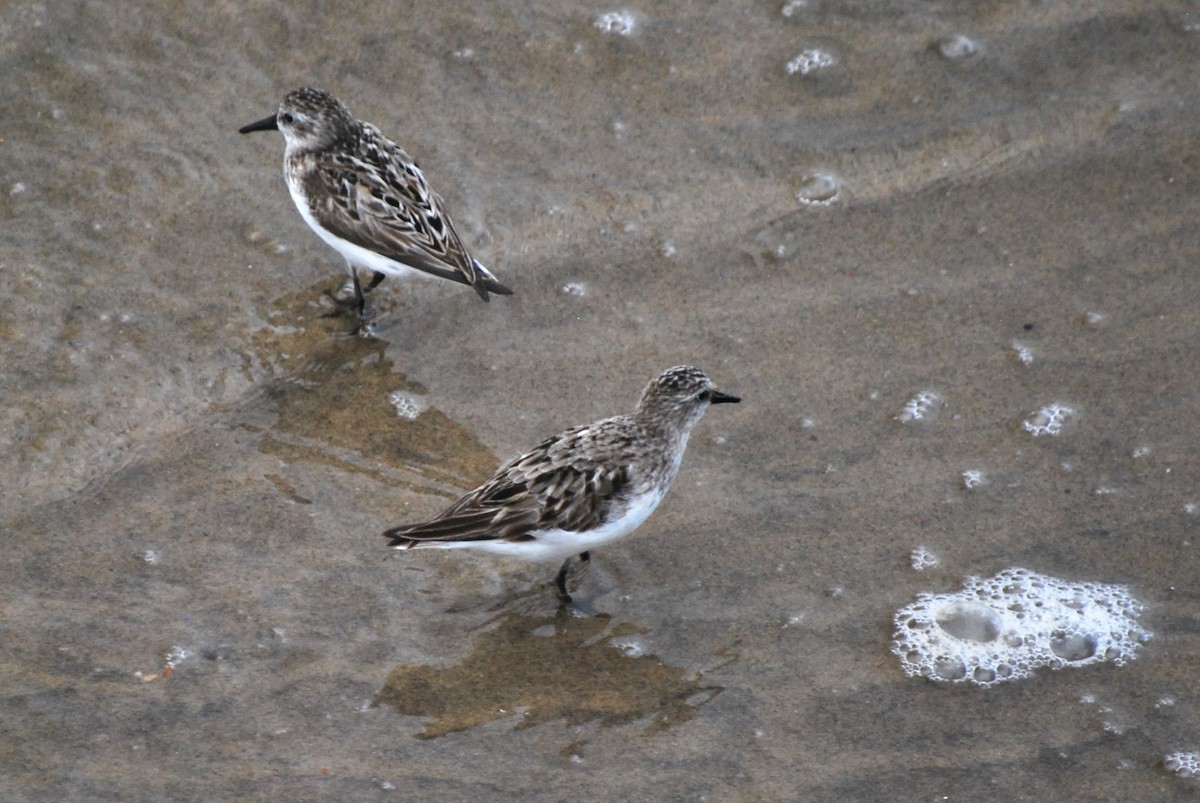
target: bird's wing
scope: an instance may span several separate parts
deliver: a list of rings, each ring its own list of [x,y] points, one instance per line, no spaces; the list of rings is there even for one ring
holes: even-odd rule
[[[432,190],[420,169],[402,149],[381,136],[369,138],[362,157],[333,152],[321,156],[320,169],[308,171],[306,189],[313,216],[324,227],[337,236],[418,270],[473,286],[486,301],[488,289],[502,294],[508,289],[483,272],[465,248],[438,194]]]
[[[591,529],[603,524],[612,505],[627,493],[630,482],[629,466],[613,466],[611,462],[592,459],[570,447],[571,441],[587,428],[579,428],[547,440],[531,451],[505,464],[484,484],[462,498],[436,518],[428,522],[390,529],[383,534],[392,539],[391,546],[413,546],[422,541],[526,540],[533,532],[555,529],[577,532]]]

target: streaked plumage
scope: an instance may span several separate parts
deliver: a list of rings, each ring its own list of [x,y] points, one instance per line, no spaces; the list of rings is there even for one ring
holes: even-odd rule
[[[677,366],[662,373],[646,387],[636,411],[564,431],[501,466],[485,484],[467,494],[431,521],[389,529],[384,534],[395,548],[470,548],[531,560],[564,560],[556,582],[562,599],[569,601],[565,583],[569,559],[576,554],[587,560],[589,550],[625,536],[642,524],[662,500],[678,471],[690,432],[711,404],[741,401],[736,397],[714,390],[706,374],[691,366]]]
[[[356,268],[373,271],[368,292],[388,275],[401,276],[415,270],[472,286],[485,302],[491,293],[510,295],[511,291],[469,254],[444,208],[444,203],[407,152],[373,125],[356,119],[344,104],[322,89],[302,88],[287,94],[275,115],[240,128],[241,133],[278,128],[285,137],[284,175],[292,198],[307,224],[346,259],[354,284],[359,314],[363,315],[363,291]]]

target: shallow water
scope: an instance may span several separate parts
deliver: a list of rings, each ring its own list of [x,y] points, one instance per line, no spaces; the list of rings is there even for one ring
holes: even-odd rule
[[[358,4],[336,13],[284,6],[7,3],[0,11],[4,96],[0,327],[1,610],[0,788],[5,799],[523,799],[900,800],[1193,799],[1198,783],[1167,771],[1163,755],[1200,748],[1197,373],[1200,160],[1196,150],[1200,8],[1192,3],[808,3],[637,4],[630,37],[595,27],[609,7],[577,4]],[[462,554],[391,554],[377,533],[433,513],[507,457],[564,427],[628,409],[651,376],[681,361],[698,364],[744,403],[712,410],[695,433],[674,491],[636,537],[597,553],[579,593],[611,619],[560,620],[547,582],[554,569]],[[347,338],[322,295],[341,281],[340,263],[295,214],[280,177],[281,137],[235,133],[305,82],[326,87],[408,147],[447,200],[468,245],[518,294],[483,305],[470,290],[443,282],[386,283],[376,294],[377,340]],[[922,593],[1013,566],[1072,580],[1129,585],[1154,636],[1131,664],[1050,672],[988,690],[905,678],[889,649],[893,612]],[[1021,422],[1054,402],[1077,411],[1060,435],[1034,438]],[[919,422],[899,420],[921,392],[941,398]],[[804,76],[786,66],[807,50],[832,62]],[[938,565],[916,572],[909,557],[923,545]]]

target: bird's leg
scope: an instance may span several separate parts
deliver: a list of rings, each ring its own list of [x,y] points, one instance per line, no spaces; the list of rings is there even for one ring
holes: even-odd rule
[[[356,267],[349,265],[352,280],[353,294],[352,298],[345,298],[327,290],[325,294],[336,304],[338,308],[322,317],[336,317],[344,314],[351,309],[356,310],[359,320],[363,321],[370,317],[365,304],[365,295],[377,287],[387,277],[383,273],[373,270],[370,282],[364,287],[360,280]]]
[[[360,320],[364,320],[370,316],[365,306],[365,295],[375,289],[387,276],[379,271],[372,271],[372,276],[370,282],[364,287],[361,283],[356,268],[351,268],[354,289],[355,293],[355,303],[357,307]]]
[[[563,563],[555,578],[554,582],[558,593],[558,597],[561,604],[566,605],[572,603],[572,598],[567,588],[567,580],[571,558],[567,558]]]
[[[572,558],[567,558],[563,563],[554,581],[560,602],[565,605],[572,602],[572,598],[567,588],[567,581]],[[582,565],[581,572],[586,570],[590,563],[590,552],[586,551],[578,555]]]
[[[372,337],[369,321],[374,313],[365,307],[365,294],[375,289],[387,276],[383,273],[373,270],[370,282],[364,287],[361,283],[356,269],[352,267],[352,275],[355,293],[355,299],[357,306],[359,323],[357,333],[365,337]]]
[[[323,315],[322,318],[331,318],[356,313],[357,323],[351,334],[368,338],[374,337],[370,320],[374,313],[366,307],[365,294],[379,285],[386,275],[373,270],[371,280],[365,287],[361,281],[356,267],[348,265],[351,275],[353,295],[348,298],[326,290],[325,295],[331,299],[336,306],[334,310]]]
[[[386,278],[386,274],[377,271],[373,271],[373,275],[370,282],[365,288],[364,293],[372,291]]]
[[[365,305],[365,296],[358,276],[357,269],[352,266],[351,271],[354,293],[354,299],[358,312],[358,316],[361,321],[365,317],[366,310]]]
[[[608,614],[596,611],[589,603],[580,601],[572,597],[567,590],[567,581],[571,559],[569,558],[563,563],[555,580],[555,585],[558,592],[559,602],[559,614],[580,618],[608,618]],[[584,575],[590,566],[590,553],[586,551],[578,555],[581,565],[578,574]]]

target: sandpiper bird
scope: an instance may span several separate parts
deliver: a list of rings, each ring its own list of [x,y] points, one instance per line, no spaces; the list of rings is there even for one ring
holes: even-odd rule
[[[442,202],[410,155],[373,125],[356,119],[344,104],[322,89],[300,88],[286,95],[276,114],[240,128],[240,133],[277,129],[285,136],[284,176],[293,201],[306,223],[345,258],[352,277],[354,300],[360,321],[366,317],[365,295],[389,275],[400,276],[419,271],[472,286],[486,303],[490,292],[510,296],[512,292],[467,252]],[[357,269],[371,271],[370,281],[364,288]]]
[[[573,555],[589,562],[591,550],[625,536],[637,529],[658,506],[676,475],[691,431],[712,404],[740,402],[740,398],[715,390],[706,374],[691,366],[676,366],[665,371],[648,384],[635,411],[564,431],[501,466],[490,479],[428,522],[389,529],[384,533],[394,548],[470,548],[529,560],[564,561],[554,581],[562,603],[572,602],[567,587],[568,568]]]

